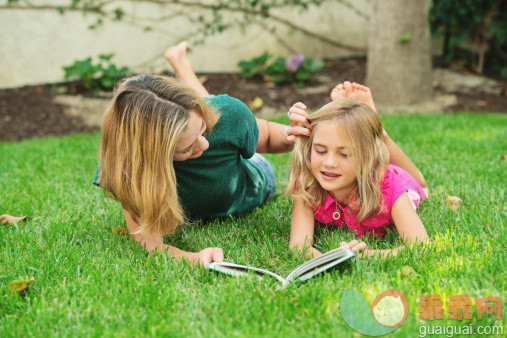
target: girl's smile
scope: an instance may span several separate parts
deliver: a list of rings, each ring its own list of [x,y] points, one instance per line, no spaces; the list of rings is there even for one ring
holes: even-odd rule
[[[328,180],[334,180],[340,177],[341,175],[333,173],[332,172],[322,171],[321,174],[323,179]]]

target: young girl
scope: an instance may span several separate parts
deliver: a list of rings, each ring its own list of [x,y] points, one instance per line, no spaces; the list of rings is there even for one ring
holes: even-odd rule
[[[331,224],[355,232],[356,236],[383,237],[387,229],[395,227],[406,244],[429,240],[428,236],[422,223],[415,210],[417,206],[425,196],[422,186],[404,170],[389,163],[389,154],[384,139],[384,131],[379,115],[367,105],[348,98],[339,98],[335,100],[308,117],[311,137],[299,137],[295,146],[289,180],[288,193],[293,196],[293,208],[290,241],[290,246],[302,251],[309,247],[307,253],[312,257],[322,254],[312,246],[315,223]],[[390,250],[367,250],[365,243],[354,240],[349,243],[341,242],[340,246],[346,246],[367,256],[379,254],[383,256],[390,254],[396,255],[400,247]]]

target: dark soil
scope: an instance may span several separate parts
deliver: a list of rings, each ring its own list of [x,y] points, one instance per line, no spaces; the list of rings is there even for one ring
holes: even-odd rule
[[[47,136],[59,136],[69,134],[87,132],[98,129],[85,125],[81,119],[77,117],[67,115],[64,111],[64,106],[53,102],[51,92],[51,86],[29,86],[8,90],[0,91],[0,141],[19,141],[26,139]]]
[[[305,88],[300,88],[290,85],[275,85],[259,77],[246,80],[240,78],[238,74],[203,74],[199,75],[205,80],[204,85],[213,94],[225,93],[237,98],[248,104],[257,97],[262,98],[264,107],[271,107],[274,111],[283,112],[296,102],[301,101],[311,108],[316,108],[329,101],[329,93],[334,84],[345,81],[364,83],[366,72],[366,58],[356,58],[343,60],[329,61],[325,69],[315,75]],[[25,139],[50,135],[55,136],[93,131],[99,129],[87,126],[79,117],[66,115],[63,106],[52,101],[54,85],[42,85],[40,86],[30,86],[0,91],[0,141],[19,141]],[[454,93],[458,98],[458,105],[449,108],[449,112],[463,111],[478,112],[498,112],[507,113],[507,81],[503,80],[501,92],[496,95],[481,93],[472,94]],[[83,94],[83,89],[74,83],[66,85],[70,94]]]

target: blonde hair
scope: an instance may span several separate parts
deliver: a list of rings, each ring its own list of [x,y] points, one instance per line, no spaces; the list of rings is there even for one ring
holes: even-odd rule
[[[141,227],[137,233],[145,235],[156,233],[162,235],[174,233],[176,227],[186,221],[184,213],[178,200],[176,178],[173,163],[173,158],[178,140],[187,128],[190,110],[202,116],[209,132],[219,118],[212,108],[189,87],[174,78],[152,75],[141,75],[129,78],[119,84],[115,91],[114,96],[105,114],[102,129],[102,142],[100,152],[100,168],[99,183],[106,194],[120,202],[123,208],[129,212],[132,218]]]
[[[382,210],[382,203],[381,182],[384,177],[389,159],[389,154],[383,138],[383,129],[381,120],[378,114],[368,106],[351,99],[339,99],[324,106],[308,118],[312,132],[319,124],[328,123],[338,123],[350,144],[348,145],[351,149],[351,159],[356,178],[357,190],[349,200],[349,204],[357,213],[356,222],[360,222],[373,216]],[[308,204],[313,207],[322,206],[326,198],[326,191],[322,188],[312,172],[311,165],[311,152],[314,133],[311,137],[298,137],[293,152],[287,194],[300,197]]]

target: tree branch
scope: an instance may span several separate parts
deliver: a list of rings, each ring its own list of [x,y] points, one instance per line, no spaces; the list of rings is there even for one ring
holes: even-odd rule
[[[319,34],[297,25],[288,20],[273,14],[269,10],[232,6],[222,2],[216,5],[194,1],[170,0],[124,0],[123,2],[156,4],[161,6],[176,5],[187,7],[194,7],[214,11],[223,10],[235,13],[240,13],[264,19],[268,18],[276,22],[308,36],[319,40],[335,47],[351,51],[364,52],[365,49],[336,41],[324,35]],[[48,10],[90,12],[105,17],[110,16],[114,16],[114,12],[108,11],[104,11],[104,7],[108,6],[118,1],[115,0],[105,0],[101,2],[88,1],[74,6],[39,5],[35,5],[27,1],[22,5],[18,2],[0,6],[0,9],[37,10]],[[361,15],[359,11],[351,4],[346,0],[337,0],[341,3]],[[171,18],[175,15],[165,16],[153,20],[158,21],[162,21],[166,18]],[[130,18],[135,19],[135,15],[129,14]],[[287,5],[286,3],[281,5]]]

